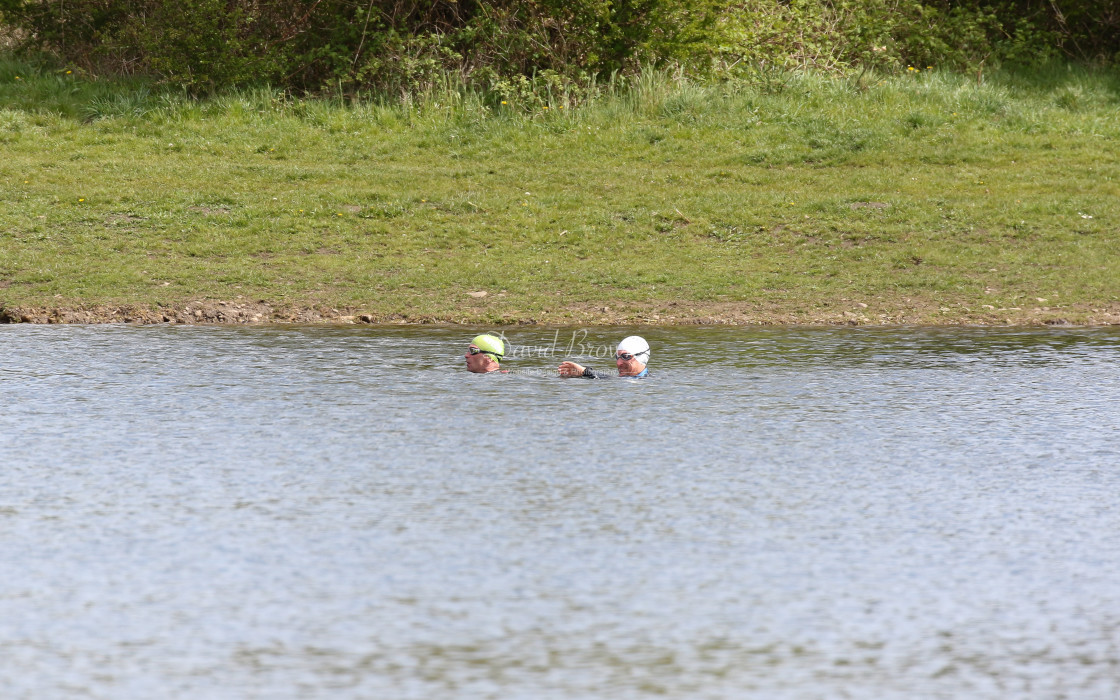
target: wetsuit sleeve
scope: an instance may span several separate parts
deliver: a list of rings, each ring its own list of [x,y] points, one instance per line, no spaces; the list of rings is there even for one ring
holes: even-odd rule
[[[614,379],[618,378],[625,379],[642,379],[650,377],[648,368],[644,369],[640,374],[632,377],[620,377],[616,375],[599,373],[589,367],[585,367],[581,376],[584,378],[603,379]]]

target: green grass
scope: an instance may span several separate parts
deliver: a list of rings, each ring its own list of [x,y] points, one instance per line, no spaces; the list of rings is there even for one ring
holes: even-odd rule
[[[264,89],[198,101],[139,82],[99,82],[10,60],[0,62],[0,307],[77,307],[97,304],[180,305],[192,300],[249,298],[290,305],[345,307],[382,316],[476,322],[565,321],[613,317],[679,319],[715,314],[760,320],[806,322],[834,319],[844,309],[854,321],[972,322],[1017,319],[1042,305],[1074,321],[1120,305],[1120,73],[1058,67],[1038,73],[971,77],[934,72],[860,80],[792,73],[776,83],[697,84],[677,82],[651,71],[581,102],[558,96],[545,108],[500,104],[485,95],[451,89],[402,101],[295,99]]]

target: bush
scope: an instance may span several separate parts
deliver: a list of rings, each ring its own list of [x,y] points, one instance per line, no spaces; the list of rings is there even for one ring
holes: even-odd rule
[[[542,76],[564,86],[586,84],[597,76],[633,71],[640,65],[674,65],[691,73],[788,68],[902,67],[907,64],[970,68],[1002,62],[1030,62],[1062,55],[1084,61],[1115,62],[1120,52],[1120,6],[1113,0],[745,0],[730,4],[713,0],[411,0],[119,0],[0,0],[6,42],[18,38],[25,49],[44,49],[91,72],[148,73],[196,92],[254,83],[269,83],[293,90],[375,91],[411,93],[453,80],[482,87],[515,85]]]

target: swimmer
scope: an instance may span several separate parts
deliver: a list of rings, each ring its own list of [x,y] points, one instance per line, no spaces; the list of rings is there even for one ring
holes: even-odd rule
[[[647,365],[650,352],[649,344],[641,336],[629,336],[621,341],[616,349],[615,358],[619,377],[644,378],[649,376]],[[598,373],[589,367],[585,367],[574,362],[565,361],[557,368],[562,377],[609,378],[613,375]]]
[[[497,337],[486,333],[475,337],[471,342],[464,356],[468,371],[475,373],[487,373],[500,371],[500,362],[503,358],[505,350],[503,341]]]

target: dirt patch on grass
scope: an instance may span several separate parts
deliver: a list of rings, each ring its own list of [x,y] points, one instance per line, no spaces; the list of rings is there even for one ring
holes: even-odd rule
[[[194,301],[168,306],[117,305],[0,307],[0,323],[71,324],[129,323],[140,324],[212,324],[237,325],[306,324],[342,325],[357,324],[542,325],[702,325],[893,326],[906,325],[1047,326],[1097,326],[1120,325],[1120,304],[1087,307],[981,308],[939,305],[935,302],[867,303],[844,299],[817,303],[811,308],[795,308],[742,301],[695,302],[685,301],[619,305],[583,303],[569,304],[541,312],[503,312],[469,304],[445,313],[409,314],[357,307],[332,307],[243,300],[227,301]]]
[[[147,220],[146,218],[126,213],[111,213],[105,217],[106,224],[128,224]]]
[[[877,209],[885,209],[890,207],[890,204],[882,202],[855,202],[849,204],[849,208],[854,209],[866,208]]]

